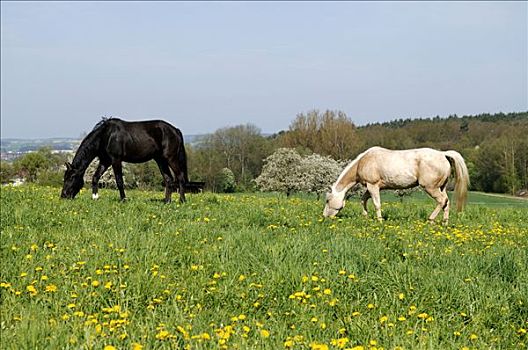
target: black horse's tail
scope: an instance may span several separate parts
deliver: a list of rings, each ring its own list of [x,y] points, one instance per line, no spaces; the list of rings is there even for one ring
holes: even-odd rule
[[[188,173],[187,162],[186,152],[184,142],[184,138],[182,133],[180,129],[176,128],[178,134],[181,141],[179,145],[178,154],[178,160],[179,166],[183,172],[185,184],[189,183]]]

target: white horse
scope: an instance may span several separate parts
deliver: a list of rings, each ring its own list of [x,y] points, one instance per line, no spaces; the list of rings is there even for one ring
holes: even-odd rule
[[[357,156],[342,172],[331,188],[331,193],[326,194],[326,203],[323,213],[325,217],[336,215],[345,205],[345,195],[348,190],[360,184],[366,186],[367,190],[362,197],[363,214],[367,216],[367,201],[371,197],[375,207],[378,220],[382,220],[379,190],[384,189],[403,189],[420,186],[437,202],[437,206],[429,217],[429,221],[434,221],[440,211],[444,209],[443,221],[447,225],[449,214],[449,201],[446,189],[448,179],[451,173],[451,165],[449,159],[453,160],[456,176],[455,191],[458,211],[462,210],[465,204],[469,179],[467,168],[463,157],[457,152],[452,150],[446,151],[440,151],[428,148],[424,148],[405,150],[390,150],[380,147],[372,147]]]

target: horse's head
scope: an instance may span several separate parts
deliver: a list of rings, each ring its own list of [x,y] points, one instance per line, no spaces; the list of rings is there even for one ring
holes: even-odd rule
[[[345,201],[344,199],[346,191],[342,191],[342,193],[336,192],[327,193],[326,196],[326,203],[323,211],[323,215],[326,217],[332,217],[336,215],[345,205]]]
[[[69,163],[66,163],[66,170],[64,176],[64,183],[61,194],[61,198],[65,198],[72,199],[77,195],[82,188],[84,184],[84,176],[83,172],[76,169]]]

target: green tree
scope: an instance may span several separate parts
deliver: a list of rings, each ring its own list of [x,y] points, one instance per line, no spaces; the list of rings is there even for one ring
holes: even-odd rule
[[[36,182],[40,172],[50,170],[57,162],[57,157],[52,154],[50,148],[42,148],[35,152],[28,153],[17,159],[14,163],[15,170],[25,178],[29,182]]]
[[[220,190],[217,183],[218,175],[224,168],[228,168],[233,172],[238,187],[247,188],[251,187],[251,181],[261,172],[263,159],[271,152],[271,144],[270,140],[262,136],[260,130],[256,126],[249,124],[232,127],[219,129],[212,134],[206,136],[192,148],[189,153],[190,173],[192,177],[198,180],[205,181],[209,188],[214,191]]]
[[[1,184],[8,183],[16,176],[16,172],[14,167],[13,164],[5,161],[1,161],[0,164],[0,180]]]
[[[144,163],[134,164],[129,164],[128,166],[130,174],[135,181],[137,188],[142,189],[155,189],[160,190],[163,186],[163,179],[160,172],[156,162],[152,160]]]
[[[327,110],[321,114],[318,110],[313,110],[305,114],[298,114],[294,121],[290,125],[289,130],[281,138],[281,142],[284,147],[293,148],[301,148],[308,149],[315,153],[330,156],[336,159],[348,159],[358,152],[361,145],[354,125],[350,118],[348,118],[344,112]]]

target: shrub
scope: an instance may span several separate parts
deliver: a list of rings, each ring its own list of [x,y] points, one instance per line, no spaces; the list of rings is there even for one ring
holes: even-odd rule
[[[228,168],[223,168],[217,175],[216,182],[218,191],[221,192],[227,193],[231,193],[235,192],[236,186],[235,177],[233,172]]]

